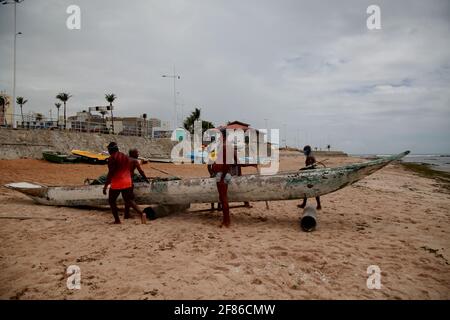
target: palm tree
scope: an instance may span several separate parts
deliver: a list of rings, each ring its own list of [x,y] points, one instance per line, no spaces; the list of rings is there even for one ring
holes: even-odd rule
[[[0,104],[2,108],[3,125],[7,126],[6,113],[6,105],[9,103],[7,97],[3,95],[0,95]]]
[[[106,114],[107,114],[107,111],[105,110],[103,110],[101,111],[98,112],[102,115],[103,120],[104,119]]]
[[[115,133],[114,128],[114,122],[113,111],[113,107],[112,103],[116,100],[117,96],[115,94],[111,93],[112,94],[105,94],[105,98],[108,103],[109,101],[111,114],[112,124],[112,131],[113,135]]]
[[[194,132],[194,127],[195,121],[196,121],[200,120],[201,114],[201,109],[197,108],[195,108],[193,112],[184,120],[183,124],[184,128],[190,132],[192,135]],[[213,128],[214,128],[214,124],[208,121],[202,121],[202,133],[208,129]]]
[[[18,96],[20,97],[16,97],[16,103],[19,104],[21,112],[22,124],[22,125],[24,124],[23,107],[23,105],[29,100],[23,99],[25,98]]]
[[[66,102],[73,96],[68,93],[64,93],[65,92],[61,93],[60,92],[57,96],[56,94],[56,99],[60,100],[64,105],[64,129],[66,129],[66,119],[67,121],[66,114]]]
[[[55,106],[57,109],[57,126],[59,129],[59,113],[61,105],[61,103],[57,102],[56,104],[55,102]]]
[[[328,151],[330,151],[331,147],[331,145],[329,143],[327,146]]]

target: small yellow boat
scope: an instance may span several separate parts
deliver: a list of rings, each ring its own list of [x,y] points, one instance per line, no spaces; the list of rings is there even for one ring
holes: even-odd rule
[[[96,153],[88,151],[80,150],[72,150],[71,153],[75,155],[80,156],[82,161],[94,164],[106,164],[109,157],[110,156],[102,153]]]

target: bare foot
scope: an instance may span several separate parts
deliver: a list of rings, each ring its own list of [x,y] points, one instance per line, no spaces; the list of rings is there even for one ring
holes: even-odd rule
[[[146,215],[147,214],[143,213],[141,215],[141,220],[142,224],[146,224],[147,220],[146,222]]]
[[[117,220],[113,222],[108,223],[111,224],[121,224],[121,221],[119,220]]]
[[[230,221],[228,220],[223,220],[220,226],[220,228],[224,227],[229,228],[230,226]]]
[[[321,210],[322,208],[320,205],[316,207],[317,210]]]

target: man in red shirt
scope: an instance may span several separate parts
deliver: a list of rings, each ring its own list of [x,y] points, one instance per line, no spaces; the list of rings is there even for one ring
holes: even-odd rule
[[[130,206],[138,212],[141,216],[141,220],[144,225],[146,222],[146,216],[135,203],[134,200],[132,185],[132,181],[130,169],[131,162],[128,156],[120,152],[116,142],[111,142],[108,146],[108,151],[110,155],[108,159],[108,175],[102,193],[106,195],[107,186],[111,185],[109,192],[109,203],[115,220],[114,224],[121,224],[119,216],[116,200],[121,193],[126,206]]]

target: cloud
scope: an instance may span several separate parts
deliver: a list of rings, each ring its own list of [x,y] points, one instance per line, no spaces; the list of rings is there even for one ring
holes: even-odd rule
[[[139,115],[143,113],[165,119],[173,118],[173,81],[160,75],[172,73],[174,64],[181,78],[177,83],[180,105],[177,112],[186,114],[195,107],[201,107],[204,118],[220,124],[237,118],[262,128],[267,118],[270,127],[287,128],[288,145],[311,143],[322,148],[327,144],[355,153],[387,153],[410,149],[417,153],[450,152],[449,126],[450,112],[450,45],[447,40],[450,29],[450,6],[448,1],[380,1],[382,30],[370,31],[366,28],[366,9],[371,1],[218,1],[195,0],[191,1],[106,1],[26,0],[18,6],[18,30],[24,33],[18,40],[17,69],[17,93],[29,99],[28,108],[48,114],[58,91],[68,91],[74,95],[68,105],[72,112],[104,103],[104,92],[117,93],[117,115]],[[0,6],[0,71],[0,89],[11,91],[12,6]],[[72,31],[65,28],[66,7],[72,4],[80,5],[82,18],[81,31]]]

